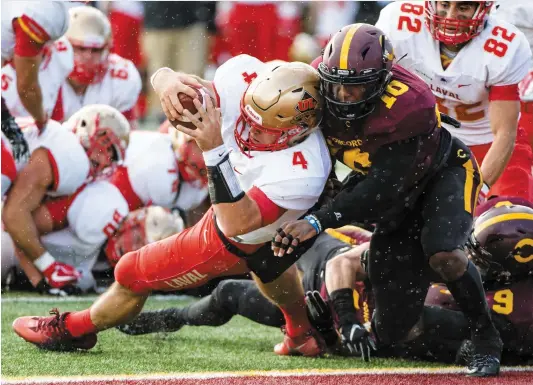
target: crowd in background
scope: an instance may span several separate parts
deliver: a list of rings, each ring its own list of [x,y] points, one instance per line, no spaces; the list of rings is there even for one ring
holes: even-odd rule
[[[324,1],[308,2],[286,1],[277,2],[271,1],[205,1],[151,2],[123,1],[103,2],[99,1],[92,4],[108,12],[113,32],[113,52],[135,63],[144,79],[143,91],[138,104],[138,115],[141,119],[150,116],[162,117],[160,106],[151,88],[147,86],[147,75],[162,67],[167,67],[211,79],[217,67],[232,57],[244,53],[258,58],[263,61],[280,60],[302,60],[291,46],[296,38],[306,52],[318,53],[325,43],[341,26],[356,22],[376,23],[380,9],[390,1]]]

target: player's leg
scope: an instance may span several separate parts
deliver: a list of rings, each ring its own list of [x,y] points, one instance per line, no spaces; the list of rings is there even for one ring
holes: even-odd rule
[[[285,327],[286,335],[283,342],[275,346],[274,350],[276,354],[283,355],[300,354],[308,356],[314,356],[320,354],[322,350],[320,343],[313,335],[313,329],[307,315],[303,286],[300,279],[296,265],[293,265],[283,272],[279,277],[268,283],[263,282],[259,277],[252,273],[254,279],[262,294],[280,308],[285,320]]]
[[[381,233],[379,225],[371,240],[368,261],[368,276],[374,296],[375,309],[372,321],[372,327],[381,347],[392,345],[408,338],[411,330],[418,322],[422,314],[424,301],[429,284],[428,269],[420,242],[420,230],[423,222],[418,213],[413,211],[402,222],[397,230],[389,233]]]
[[[125,334],[136,335],[158,332],[176,332],[184,325],[193,326],[220,326],[230,321],[234,315],[240,315],[253,321],[263,325],[278,327],[282,326],[284,322],[283,316],[279,308],[265,298],[260,292],[253,280],[225,280],[220,282],[211,294],[187,306],[140,313],[132,322],[116,327]]]
[[[115,269],[115,277],[117,282],[88,309],[79,312],[59,314],[55,317],[20,317],[13,323],[14,331],[27,341],[48,349],[70,350],[81,347],[74,343],[77,339],[94,338],[94,342],[90,348],[96,343],[95,333],[128,321],[140,312],[149,293],[153,290],[175,290],[179,288],[198,286],[219,275],[236,273],[235,266],[241,264],[239,258],[227,253],[222,243],[215,233],[212,213],[208,212],[198,224],[176,235],[148,245],[121,258]]]
[[[472,362],[472,375],[496,375],[499,371],[499,362],[502,345],[499,335],[491,319],[480,275],[477,269],[467,257],[464,248],[472,227],[472,217],[480,188],[481,180],[476,161],[466,149],[455,148],[451,150],[454,157],[448,160],[449,167],[439,172],[425,192],[423,209],[424,225],[421,236],[424,253],[429,259],[430,266],[442,278],[468,320],[472,331],[472,338],[481,361],[477,363]],[[456,147],[461,145],[457,142]]]

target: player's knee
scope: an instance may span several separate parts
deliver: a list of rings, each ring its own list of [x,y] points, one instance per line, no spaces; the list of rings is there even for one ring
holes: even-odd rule
[[[463,275],[468,263],[468,259],[464,251],[460,249],[456,249],[451,251],[444,251],[438,252],[432,255],[429,260],[429,263],[432,269],[436,272],[446,281],[452,281],[458,279]]]
[[[137,294],[143,294],[150,291],[146,284],[147,284],[146,280],[142,278],[141,270],[139,264],[139,254],[137,250],[126,254],[119,260],[114,270],[115,280],[122,286]]]
[[[234,308],[237,306],[240,296],[245,294],[243,293],[244,288],[242,284],[242,280],[222,280],[213,291],[212,295],[216,303],[217,307],[221,308],[230,309]]]

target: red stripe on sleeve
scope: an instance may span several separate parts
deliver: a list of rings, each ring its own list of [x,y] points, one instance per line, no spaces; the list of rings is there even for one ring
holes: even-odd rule
[[[262,218],[262,224],[265,226],[270,224],[274,222],[282,216],[286,210],[280,207],[270,200],[264,192],[255,186],[253,186],[248,192],[247,190],[247,195],[256,202],[260,210]]]
[[[320,56],[318,57],[312,61],[310,65],[314,68],[317,69],[319,64],[322,62],[322,56]]]
[[[49,149],[47,149],[48,158],[50,162],[50,164],[52,168],[54,181],[53,182],[52,191],[56,191],[59,185],[60,179],[60,177],[58,167],[55,159],[53,155]]]
[[[18,20],[15,20],[13,24],[15,35],[15,45],[14,52],[17,56],[24,57],[33,57],[38,55],[42,51],[44,44],[36,42],[30,35],[26,33],[20,25]]]
[[[511,84],[513,85],[499,86],[491,86],[489,93],[489,101],[495,101],[499,100],[504,101],[516,101],[520,100],[519,95],[518,88],[518,84]]]

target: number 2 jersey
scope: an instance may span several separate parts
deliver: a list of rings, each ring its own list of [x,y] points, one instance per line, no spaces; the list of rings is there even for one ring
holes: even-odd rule
[[[259,73],[268,69],[268,65],[253,57],[246,55],[239,55],[229,60],[217,69],[213,83],[217,93],[217,102],[221,108],[222,120],[222,136],[224,144],[230,152],[230,159],[241,188],[246,192],[256,187],[270,200],[287,211],[273,223],[246,234],[234,238],[235,241],[250,244],[258,244],[270,241],[276,229],[284,222],[299,218],[317,202],[321,194],[331,169],[331,162],[326,144],[321,133],[317,131],[311,134],[303,142],[286,149],[272,152],[262,151],[252,151],[249,157],[241,151],[235,139],[235,127],[241,112],[240,106],[242,98],[249,84]]]
[[[516,86],[526,75],[531,65],[531,51],[524,35],[513,25],[492,16],[488,17],[485,27],[481,33],[466,44],[444,70],[441,60],[440,43],[432,37],[425,23],[424,3],[393,2],[382,9],[377,25],[392,41],[397,63],[421,77],[430,87],[437,99],[440,111],[449,115],[461,122],[461,128],[447,127],[451,133],[469,146],[493,142],[488,113],[490,100],[518,100]]]

